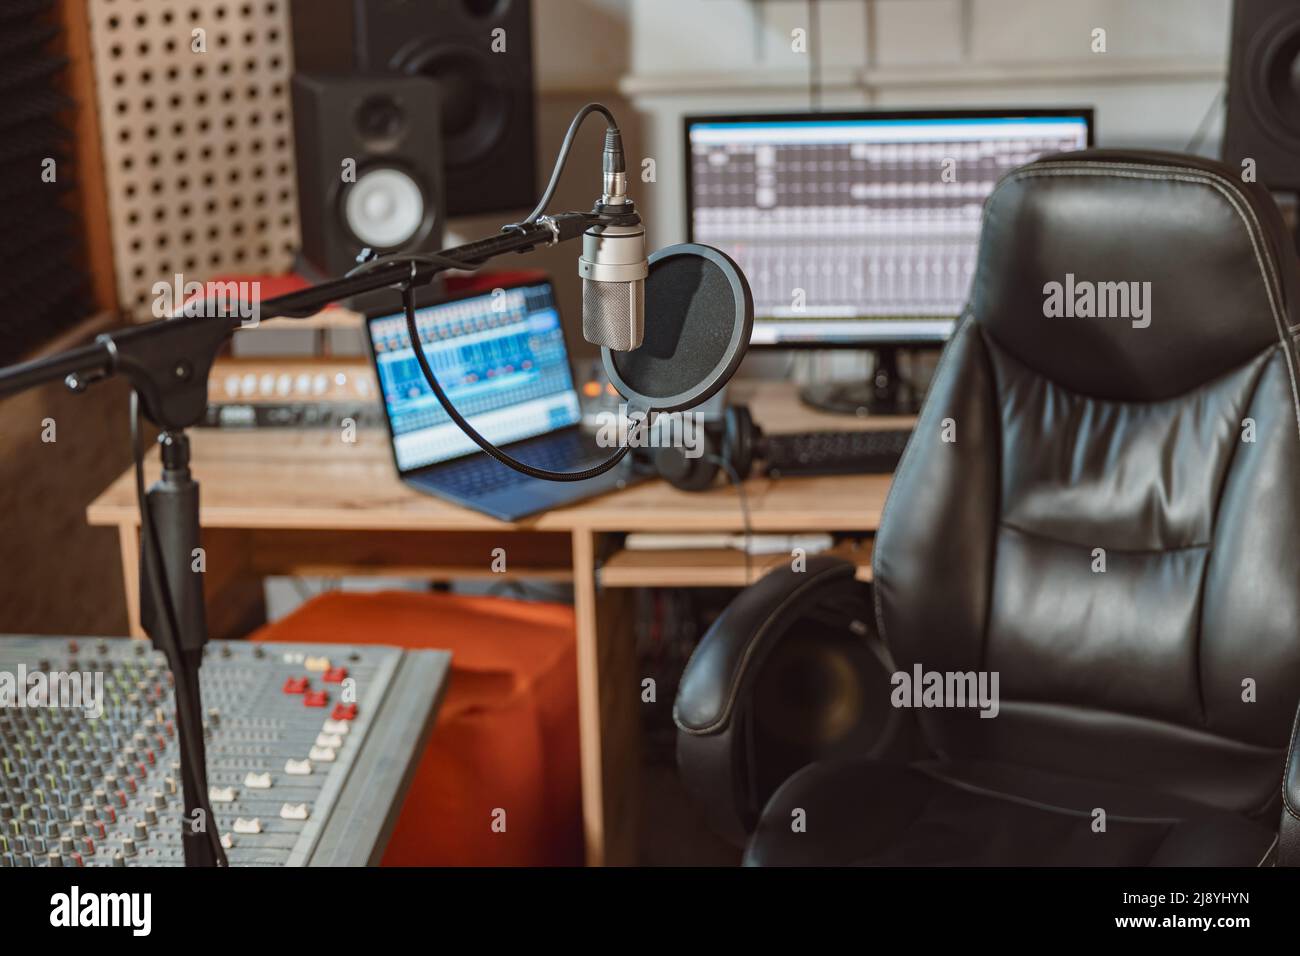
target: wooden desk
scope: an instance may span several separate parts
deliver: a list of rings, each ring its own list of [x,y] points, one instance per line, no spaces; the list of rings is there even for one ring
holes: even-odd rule
[[[657,481],[514,523],[505,523],[410,490],[397,479],[384,432],[360,430],[350,445],[333,431],[224,431],[193,429],[193,470],[202,487],[202,518],[210,628],[214,637],[240,636],[262,621],[262,579],[268,575],[329,576],[386,575],[433,580],[514,577],[573,581],[577,627],[584,824],[588,859],[593,864],[635,862],[638,706],[640,689],[628,612],[631,587],[742,586],[746,579],[743,555],[729,551],[634,553],[621,551],[621,534],[636,531],[742,531],[743,523],[736,492],[723,485],[702,493],[684,493]],[[758,477],[746,483],[752,528],[757,532],[875,531],[884,502],[890,476],[850,476],[770,480]],[[911,419],[856,420],[804,410],[785,382],[733,387],[733,401],[746,401],[768,432],[906,426]],[[88,507],[89,522],[118,527],[132,635],[140,635],[138,588],[139,523],[132,475],[128,470]],[[506,575],[492,572],[493,549],[506,549]],[[754,578],[779,559],[756,557],[751,563]],[[869,574],[869,547],[848,554]],[[147,463],[150,483],[159,473],[156,453]]]

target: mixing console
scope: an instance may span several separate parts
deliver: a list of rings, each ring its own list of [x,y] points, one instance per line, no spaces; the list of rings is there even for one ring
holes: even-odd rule
[[[449,659],[443,652],[406,652],[389,647],[211,642],[201,672],[210,802],[230,865],[360,864],[377,861],[430,727]],[[0,637],[0,867],[183,865],[179,749],[170,674],[163,657],[144,641]]]

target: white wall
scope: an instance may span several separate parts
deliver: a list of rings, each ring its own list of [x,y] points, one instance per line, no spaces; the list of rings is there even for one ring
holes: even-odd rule
[[[684,113],[808,109],[811,51],[820,55],[823,107],[1094,105],[1098,111],[1098,145],[1184,148],[1217,95],[1225,78],[1231,0],[819,0],[820,29],[803,54],[791,50],[791,30],[810,28],[807,0],[533,0],[539,189],[546,178],[571,115],[585,102],[599,98],[616,110],[631,157],[656,159],[657,182],[634,184],[654,247],[685,239],[680,124]],[[598,123],[592,120],[570,162],[554,207],[587,208],[598,184]],[[571,249],[555,249],[530,257],[527,265],[549,269],[556,277],[563,311],[578,355],[593,355],[576,333],[579,288]],[[311,350],[309,334],[268,330],[262,349],[245,342],[240,352]],[[509,216],[495,215],[451,221],[448,242],[490,234]],[[1107,30],[1107,53],[1091,53],[1092,29]],[[1202,151],[1215,151],[1221,122],[1216,120]]]
[[[681,115],[692,112],[808,109],[811,51],[819,51],[823,108],[932,106],[1095,105],[1098,145],[1184,149],[1220,91],[1226,76],[1231,0],[823,0],[818,4],[820,31],[812,35],[806,0],[629,0],[630,65],[620,88],[643,115],[647,154],[656,159],[658,183],[641,188],[654,243],[661,244],[684,239],[684,211],[681,196]],[[792,51],[792,30],[807,30],[808,53]],[[1216,151],[1221,119],[1216,118],[1202,152]],[[1106,53],[1091,51],[1095,28],[1106,30]]]
[[[799,110],[811,108],[810,76],[815,52],[821,109],[936,107],[1089,105],[1097,109],[1097,146],[1186,149],[1202,120],[1212,119],[1199,152],[1217,154],[1223,108],[1214,106],[1226,80],[1232,0],[819,0],[815,32],[806,0],[625,0],[630,22],[628,70],[619,87],[639,112],[645,153],[656,161],[657,182],[637,184],[652,247],[685,240],[681,117],[688,113]],[[802,357],[793,377],[857,374],[850,366],[863,357],[839,353]],[[746,363],[745,374],[792,374],[779,356],[755,354]],[[1105,29],[1106,52],[1093,52],[1093,30]],[[805,30],[806,53],[793,50],[792,30]],[[539,4],[563,6],[570,0],[536,0]]]

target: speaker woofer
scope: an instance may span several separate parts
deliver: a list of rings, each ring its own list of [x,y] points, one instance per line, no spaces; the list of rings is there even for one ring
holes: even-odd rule
[[[418,182],[403,170],[389,166],[370,168],[360,172],[356,182],[347,186],[342,195],[343,224],[362,245],[379,250],[403,247],[418,241],[432,226],[427,199]]]
[[[390,148],[398,143],[406,132],[408,119],[401,107],[392,96],[381,94],[366,99],[356,111],[354,122],[358,134],[366,145],[373,149]]]
[[[1227,110],[1221,157],[1233,168],[1252,169],[1258,181],[1272,190],[1300,192],[1300,4],[1295,0],[1234,0]]]
[[[512,118],[510,86],[502,76],[502,66],[487,54],[460,46],[416,47],[396,56],[393,66],[400,72],[427,78],[437,86],[441,116],[441,131],[445,162],[455,165],[469,165],[491,155],[501,144]]]
[[[330,28],[346,33],[354,54],[347,66],[364,74],[393,74],[421,78],[434,90],[439,118],[411,117],[412,121],[435,126],[442,142],[447,217],[518,211],[531,208],[537,197],[533,84],[532,7],[530,0],[352,0],[348,17],[329,18]],[[336,0],[296,0],[301,15],[294,45],[321,59],[329,45],[316,35],[323,19],[313,8]]]
[[[1287,11],[1275,17],[1254,39],[1247,62],[1255,65],[1247,85],[1251,109],[1274,138],[1292,148],[1300,146],[1300,11]]]

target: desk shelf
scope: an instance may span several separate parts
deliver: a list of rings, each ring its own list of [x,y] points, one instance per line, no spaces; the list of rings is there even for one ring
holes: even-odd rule
[[[570,583],[573,579],[570,537],[564,534],[520,531],[507,536],[490,532],[447,531],[435,536],[413,532],[370,533],[362,531],[282,530],[249,532],[244,546],[250,557],[251,570],[256,574],[330,578],[375,576],[418,579],[434,581],[523,579]],[[505,571],[494,571],[494,549],[504,550]]]
[[[746,482],[745,511],[735,490],[721,483],[705,492],[684,492],[656,480],[509,523],[421,494],[398,480],[386,431],[362,428],[347,442],[330,429],[192,430],[193,470],[202,487],[202,521],[210,634],[242,636],[265,618],[263,579],[272,575],[327,576],[389,575],[430,580],[509,577],[572,582],[576,634],[584,833],[589,863],[629,863],[637,861],[638,743],[642,722],[640,696],[610,690],[637,686],[643,675],[636,654],[633,589],[640,587],[741,587],[790,559],[789,553],[753,556],[748,578],[744,554],[733,550],[622,551],[623,535],[634,532],[735,534],[748,523],[756,533],[798,534],[829,532],[860,535],[864,543],[843,542],[832,551],[853,561],[862,580],[870,580],[870,536],[878,528],[892,476],[881,474],[770,478],[757,474]],[[855,419],[813,412],[800,404],[791,382],[735,383],[731,400],[746,402],[767,432],[905,426],[910,420]],[[131,633],[143,636],[139,604],[139,523],[133,474],[128,469],[87,510],[91,524],[116,526]],[[493,573],[492,552],[506,548],[508,573]],[[160,463],[155,449],[147,456],[147,483],[157,479]],[[321,321],[326,328],[346,318],[332,315]]]
[[[613,588],[660,587],[742,587],[759,579],[770,570],[791,560],[789,553],[754,555],[750,563],[751,576],[747,582],[745,554],[735,549],[625,550],[611,554],[598,570],[601,586]],[[847,541],[839,544],[823,554],[834,554],[857,564],[857,579],[865,581],[871,580],[872,541]]]

